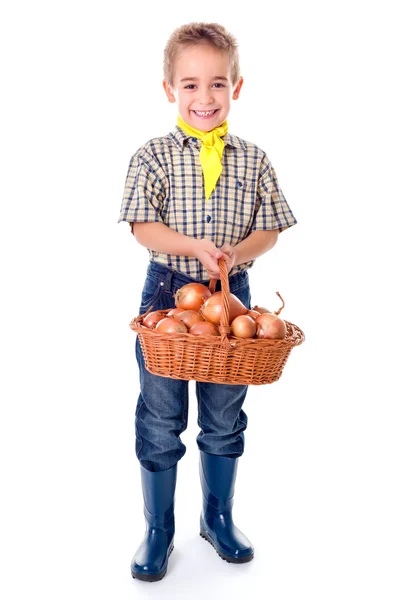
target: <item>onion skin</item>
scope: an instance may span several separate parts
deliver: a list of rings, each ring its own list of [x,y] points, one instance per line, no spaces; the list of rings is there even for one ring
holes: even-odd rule
[[[149,313],[142,321],[142,325],[150,329],[154,329],[159,321],[165,318],[165,313],[161,312],[160,310],[156,310]]]
[[[286,335],[286,325],[284,321],[276,315],[269,313],[262,313],[256,320],[257,330],[256,334],[257,338],[262,339],[284,339]]]
[[[195,324],[190,328],[189,333],[193,335],[206,335],[221,336],[216,326],[210,322],[206,321],[202,321]]]
[[[181,308],[173,308],[168,312],[166,316],[168,317],[172,317],[176,318],[178,314],[179,314],[185,310]]]
[[[200,283],[193,282],[183,286],[178,290],[174,296],[176,307],[186,310],[194,310],[198,311],[204,303],[211,295],[210,289],[206,286]]]
[[[250,316],[246,315],[240,315],[234,319],[231,324],[231,328],[232,332],[235,337],[245,339],[252,338],[256,335],[257,326],[254,320]]]
[[[267,313],[272,314],[272,311],[269,310],[263,307],[256,306],[251,310],[259,312],[260,314]]]
[[[166,317],[158,322],[156,326],[155,330],[160,333],[187,333],[188,331],[187,327],[183,323],[172,317]]]
[[[192,310],[181,311],[180,313],[175,315],[175,318],[185,324],[188,329],[190,330],[190,329],[195,323],[204,322],[204,318],[201,316],[199,312]]]
[[[262,313],[256,310],[252,309],[248,311],[247,315],[251,317],[252,319],[256,320],[257,317]]]
[[[223,302],[222,291],[213,293],[201,308],[200,311],[205,320],[217,325],[222,324],[220,323],[222,312],[222,304]],[[233,294],[229,292],[229,326],[237,316],[247,314],[248,310],[239,299]]]

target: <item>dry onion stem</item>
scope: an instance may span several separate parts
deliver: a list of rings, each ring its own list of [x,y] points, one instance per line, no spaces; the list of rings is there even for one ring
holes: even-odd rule
[[[285,303],[282,297],[279,292],[276,292],[276,294],[280,299],[282,301],[282,305],[279,309],[278,311],[274,311],[274,314],[278,316],[282,310],[285,306]]]

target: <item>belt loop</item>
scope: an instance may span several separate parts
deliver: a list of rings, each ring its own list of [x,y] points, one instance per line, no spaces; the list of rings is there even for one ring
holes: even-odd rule
[[[171,291],[172,285],[172,280],[174,273],[174,271],[170,270],[168,270],[164,282],[164,291]]]

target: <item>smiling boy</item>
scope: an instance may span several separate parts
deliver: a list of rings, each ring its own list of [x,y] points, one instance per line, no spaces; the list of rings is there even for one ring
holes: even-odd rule
[[[173,70],[168,80],[163,80],[163,85],[170,102],[177,102],[179,116],[190,126],[205,132],[220,126],[227,119],[231,106],[231,99],[238,99],[244,79],[235,72],[233,80],[230,56],[205,42],[203,42],[195,46],[189,47],[176,56],[173,66]]]
[[[236,40],[222,26],[212,23],[191,23],[176,30],[168,41],[164,55],[164,88],[169,102],[177,103],[178,121],[176,129],[168,135],[151,140],[135,153],[129,167],[119,221],[128,221],[136,240],[148,249],[150,259],[139,311],[174,308],[174,292],[187,283],[198,280],[208,286],[210,278],[219,279],[218,259],[222,257],[227,261],[230,290],[250,309],[248,270],[256,259],[274,246],[280,232],[297,223],[280,188],[273,168],[266,154],[255,145],[228,133],[227,119],[232,101],[239,98],[243,82],[240,72]],[[146,524],[146,534],[131,563],[132,577],[149,581],[159,580],[165,575],[174,540],[174,499],[178,462],[187,451],[180,437],[187,427],[188,401],[188,382],[151,375],[146,369],[138,340],[136,350],[140,374],[140,390],[136,411],[136,453],[140,462]],[[200,534],[211,543],[222,558],[233,563],[249,562],[255,554],[251,543],[235,526],[232,519],[232,507],[238,460],[244,449],[244,432],[247,427],[247,417],[242,408],[248,386],[196,382],[199,431],[197,442],[200,452],[200,474],[203,493],[203,508],[200,519]]]

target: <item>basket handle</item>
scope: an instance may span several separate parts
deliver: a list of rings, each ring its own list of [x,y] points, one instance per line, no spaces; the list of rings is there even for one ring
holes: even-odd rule
[[[223,258],[218,259],[218,264],[220,271],[220,275],[222,294],[222,299],[223,303],[222,306],[221,323],[219,329],[220,333],[223,338],[230,332],[229,319],[229,281],[226,262]],[[210,280],[209,288],[212,294],[215,292],[216,282],[218,281],[215,279]]]

